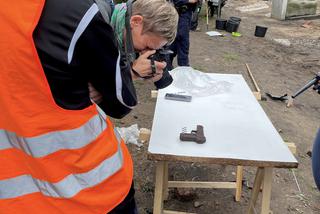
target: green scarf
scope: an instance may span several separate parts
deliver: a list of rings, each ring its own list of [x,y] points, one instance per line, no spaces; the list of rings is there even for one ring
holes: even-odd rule
[[[125,26],[125,16],[126,18],[127,7],[126,3],[122,3],[116,5],[111,18],[111,24],[114,30],[117,41],[120,49],[124,48],[123,47],[123,37]]]

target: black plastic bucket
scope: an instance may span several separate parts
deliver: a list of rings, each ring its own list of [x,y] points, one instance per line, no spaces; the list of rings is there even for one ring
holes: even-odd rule
[[[217,19],[216,22],[216,29],[221,30],[225,30],[226,28],[227,20],[225,19]]]
[[[236,22],[240,22],[239,23],[241,22],[241,18],[237,17],[231,17],[228,19]]]
[[[260,26],[256,26],[255,33],[254,35],[257,37],[264,37],[268,28],[266,27]]]
[[[229,20],[228,19],[226,27],[226,31],[231,33],[233,32],[237,32],[238,28],[240,23],[235,21]]]

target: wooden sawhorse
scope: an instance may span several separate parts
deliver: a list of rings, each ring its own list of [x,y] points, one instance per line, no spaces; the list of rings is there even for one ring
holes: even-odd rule
[[[243,166],[237,166],[236,182],[201,182],[179,181],[168,181],[168,161],[158,161],[156,167],[156,178],[154,200],[154,206],[153,213],[156,214],[183,214],[183,212],[180,212],[163,210],[163,201],[167,199],[168,195],[168,188],[215,188],[232,189],[236,189],[235,197],[235,201],[240,201],[242,189],[243,170]],[[272,178],[272,167],[258,167],[255,178],[250,200],[249,203],[248,214],[253,214],[255,209],[255,205],[260,191],[262,187],[262,197],[261,214],[269,214],[273,212],[270,209],[271,194]],[[292,143],[285,143],[293,154],[296,154],[296,146]]]
[[[168,161],[158,161],[156,165],[156,178],[154,199],[154,203],[153,214],[189,214],[185,212],[182,212],[163,210],[163,201],[167,199],[168,195],[168,188],[217,188],[232,189],[236,189],[235,200],[240,202],[242,188],[243,168],[242,166],[237,166],[236,182],[202,182],[180,181],[168,181]],[[256,203],[261,187],[262,187],[262,197],[261,214],[269,214],[273,212],[270,209],[271,192],[272,180],[272,168],[266,168],[258,167],[251,196],[249,204],[248,214],[254,213],[254,207]]]
[[[236,201],[240,201],[242,188],[243,168],[242,166],[237,166],[236,181],[234,182],[206,182],[184,181],[168,181],[168,161],[158,161],[156,165],[156,181],[155,185],[154,204],[153,213],[156,214],[182,214],[186,212],[180,212],[163,210],[163,201],[167,199],[168,195],[168,188],[215,188],[232,189],[236,189],[235,198]]]

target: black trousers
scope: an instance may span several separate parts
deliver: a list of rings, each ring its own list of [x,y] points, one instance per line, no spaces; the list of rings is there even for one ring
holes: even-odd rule
[[[108,213],[111,214],[138,214],[138,213],[134,197],[135,192],[134,188],[134,184],[132,183],[130,190],[128,194],[124,200],[116,207],[110,212]]]
[[[189,66],[189,45],[190,47],[189,35],[192,12],[193,11],[189,10],[181,14],[179,14],[179,20],[178,24],[177,35],[174,41],[168,48],[174,52],[168,57],[171,58],[167,62],[167,66],[168,70],[172,70],[173,68],[172,64],[174,57],[178,56],[177,57],[177,62],[178,66]]]

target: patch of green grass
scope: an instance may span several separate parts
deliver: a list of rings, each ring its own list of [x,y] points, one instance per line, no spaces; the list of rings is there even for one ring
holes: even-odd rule
[[[235,61],[239,60],[239,55],[232,53],[226,53],[223,55],[223,59],[228,62]]]

